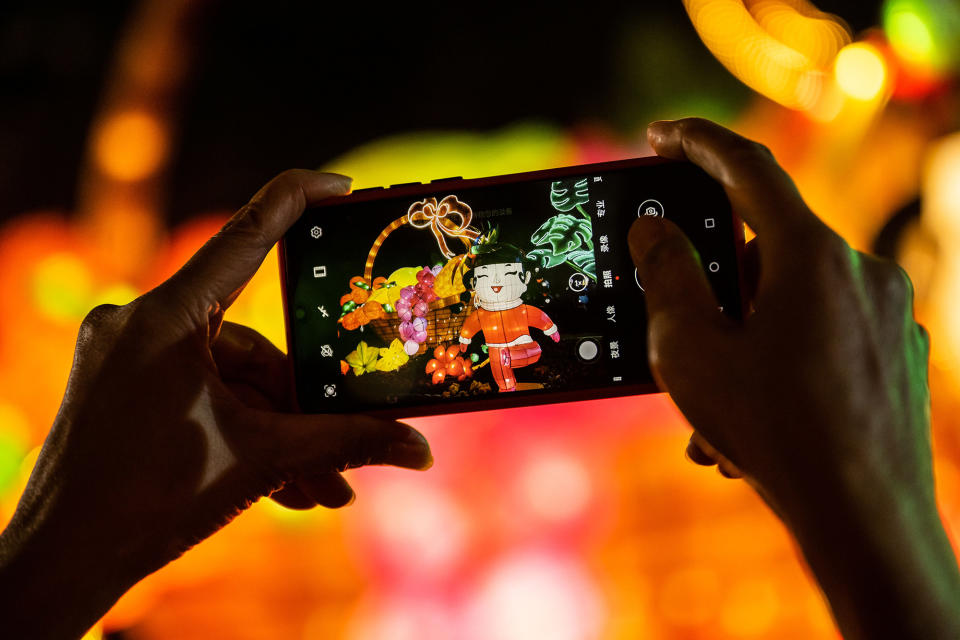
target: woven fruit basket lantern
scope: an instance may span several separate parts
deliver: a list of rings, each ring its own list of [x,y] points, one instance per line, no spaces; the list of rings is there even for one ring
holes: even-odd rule
[[[431,347],[457,339],[460,328],[469,313],[469,305],[461,304],[461,295],[465,290],[462,278],[468,268],[474,242],[481,233],[470,225],[473,216],[471,208],[450,194],[439,201],[432,197],[413,203],[406,214],[386,226],[374,242],[367,256],[363,274],[350,280],[350,291],[341,298],[342,314],[339,321],[347,331],[367,326],[387,345],[398,339],[409,357],[421,354]],[[431,232],[447,262],[444,266],[400,269],[388,277],[374,276],[376,258],[380,249],[391,234],[404,225]],[[459,254],[450,248],[448,239],[464,245],[464,252]]]

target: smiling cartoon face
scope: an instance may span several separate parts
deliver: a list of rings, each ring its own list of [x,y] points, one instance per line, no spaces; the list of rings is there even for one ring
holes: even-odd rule
[[[527,289],[527,285],[531,276],[530,272],[524,273],[522,264],[518,262],[481,265],[475,268],[474,274],[476,294],[481,304],[493,304],[502,305],[511,301],[520,300],[522,295]]]

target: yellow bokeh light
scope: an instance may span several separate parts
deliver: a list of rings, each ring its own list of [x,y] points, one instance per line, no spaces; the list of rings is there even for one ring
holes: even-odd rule
[[[881,95],[887,83],[887,68],[881,53],[873,46],[864,42],[858,42],[845,47],[837,54],[834,66],[836,80],[840,88],[851,97],[861,100],[871,100]]]
[[[50,255],[37,263],[32,278],[34,301],[38,309],[48,317],[57,320],[72,320],[83,316],[89,309],[89,304],[92,288],[92,276],[84,261],[78,256],[71,253],[64,252]]]
[[[109,117],[102,123],[95,135],[94,144],[95,159],[100,169],[110,177],[123,181],[135,181],[147,177],[156,171],[166,159],[168,148],[167,135],[159,119],[150,113],[138,109],[119,113]]]
[[[938,242],[955,246],[960,230],[960,133],[954,133],[936,143],[931,150],[926,165],[923,183],[924,217],[929,225],[938,232]]]
[[[30,431],[30,426],[27,418],[23,412],[15,405],[0,400],[0,433],[18,441],[25,443],[29,441]]]

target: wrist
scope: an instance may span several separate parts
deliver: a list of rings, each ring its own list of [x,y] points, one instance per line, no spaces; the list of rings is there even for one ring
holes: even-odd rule
[[[11,632],[11,637],[51,638],[58,637],[79,637],[101,618],[117,600],[137,580],[125,571],[123,560],[119,556],[101,548],[99,541],[80,535],[71,535],[71,531],[60,527],[26,526],[16,518],[0,536],[0,591],[18,594],[16,600],[7,602],[3,617],[5,631]],[[50,615],[51,610],[57,610],[57,615]]]
[[[960,580],[955,559],[938,513],[929,464],[911,468],[921,470],[910,479],[867,464],[838,465],[838,473],[815,475],[776,501],[784,521],[793,532],[806,560],[826,595],[839,625],[846,638],[899,637],[949,638],[960,637],[956,616],[951,613],[960,603]]]

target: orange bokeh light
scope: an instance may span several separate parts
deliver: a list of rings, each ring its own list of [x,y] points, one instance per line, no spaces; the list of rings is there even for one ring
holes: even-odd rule
[[[151,113],[141,110],[129,110],[108,116],[100,125],[95,134],[94,141],[94,153],[97,165],[106,175],[114,179],[127,182],[141,180],[155,173],[165,161],[168,153],[168,142],[165,128],[159,119]]]

